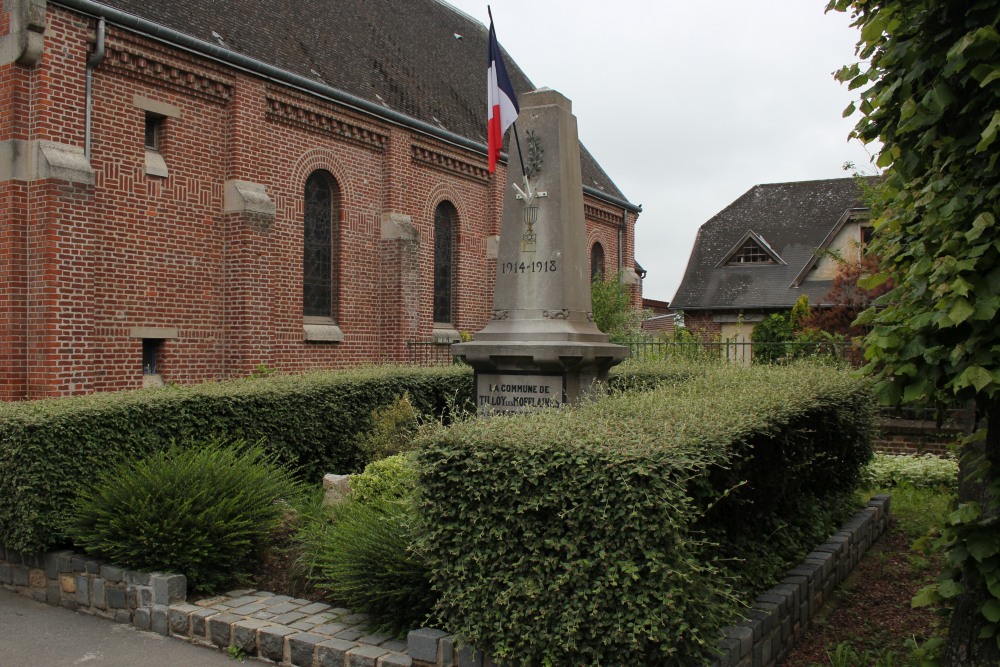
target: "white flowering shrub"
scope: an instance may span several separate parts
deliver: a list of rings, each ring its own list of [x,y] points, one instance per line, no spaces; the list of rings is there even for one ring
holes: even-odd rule
[[[953,487],[957,484],[958,468],[957,460],[952,457],[941,457],[930,454],[918,455],[897,455],[880,453],[875,455],[863,470],[863,484],[879,488],[907,485],[918,488],[927,488],[943,486]]]

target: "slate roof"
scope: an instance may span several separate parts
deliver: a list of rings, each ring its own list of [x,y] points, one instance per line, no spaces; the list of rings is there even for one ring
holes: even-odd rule
[[[486,146],[486,69],[488,30],[482,23],[438,0],[97,0],[101,4],[329,86]],[[581,146],[583,184],[618,199],[628,201],[590,154]],[[518,94],[536,88],[509,55],[504,54],[508,72]],[[546,82],[556,89],[559,82]],[[513,21],[508,29],[517,29]]]
[[[700,227],[681,285],[670,304],[672,308],[682,310],[785,309],[792,307],[800,295],[808,294],[811,304],[822,304],[832,281],[804,281],[796,288],[796,279],[848,211],[865,208],[860,187],[853,177],[841,179],[757,185]],[[736,245],[747,236],[750,231],[763,239],[784,263],[728,265],[724,263]]]

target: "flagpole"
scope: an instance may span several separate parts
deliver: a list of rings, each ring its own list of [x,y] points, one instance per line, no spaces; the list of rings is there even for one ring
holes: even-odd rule
[[[512,130],[517,148],[522,173],[526,186],[528,185],[528,177],[523,159],[519,137],[517,131],[516,120],[512,124]],[[493,19],[490,5],[487,5],[488,14],[491,24],[491,26],[495,24]]]

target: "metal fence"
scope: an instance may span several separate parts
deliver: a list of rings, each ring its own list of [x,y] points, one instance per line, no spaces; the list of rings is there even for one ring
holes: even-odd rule
[[[785,363],[798,359],[828,359],[859,366],[863,360],[862,351],[851,343],[830,341],[802,342],[754,343],[743,338],[725,339],[707,342],[697,341],[674,341],[645,338],[634,338],[614,341],[629,348],[629,358],[664,359],[673,358],[714,360],[747,365],[763,363]]]
[[[840,361],[858,366],[862,363],[862,351],[849,342],[820,341],[816,342],[754,343],[749,340],[738,338],[707,342],[680,342],[641,337],[613,341],[629,348],[629,358],[648,359],[667,359],[671,358],[715,360],[746,365],[764,363],[785,363],[793,360],[809,358]],[[407,364],[420,366],[448,365],[460,362],[452,355],[450,344],[418,341],[407,341],[406,346]]]
[[[449,365],[460,362],[452,356],[450,343],[444,343],[409,341],[406,344],[406,364],[417,366],[432,366]]]

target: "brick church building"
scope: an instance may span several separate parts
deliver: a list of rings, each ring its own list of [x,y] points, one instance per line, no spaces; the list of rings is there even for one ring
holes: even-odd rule
[[[18,400],[245,376],[261,365],[287,373],[371,362],[406,362],[410,341],[448,341],[484,326],[490,313],[506,165],[491,176],[486,169],[485,127],[487,29],[440,0],[215,0],[5,0],[0,7],[0,400]],[[585,150],[582,155],[587,236],[594,270],[622,271],[640,302],[640,284],[634,270],[634,228],[638,212]],[[508,69],[519,92],[535,87],[508,57]]]

